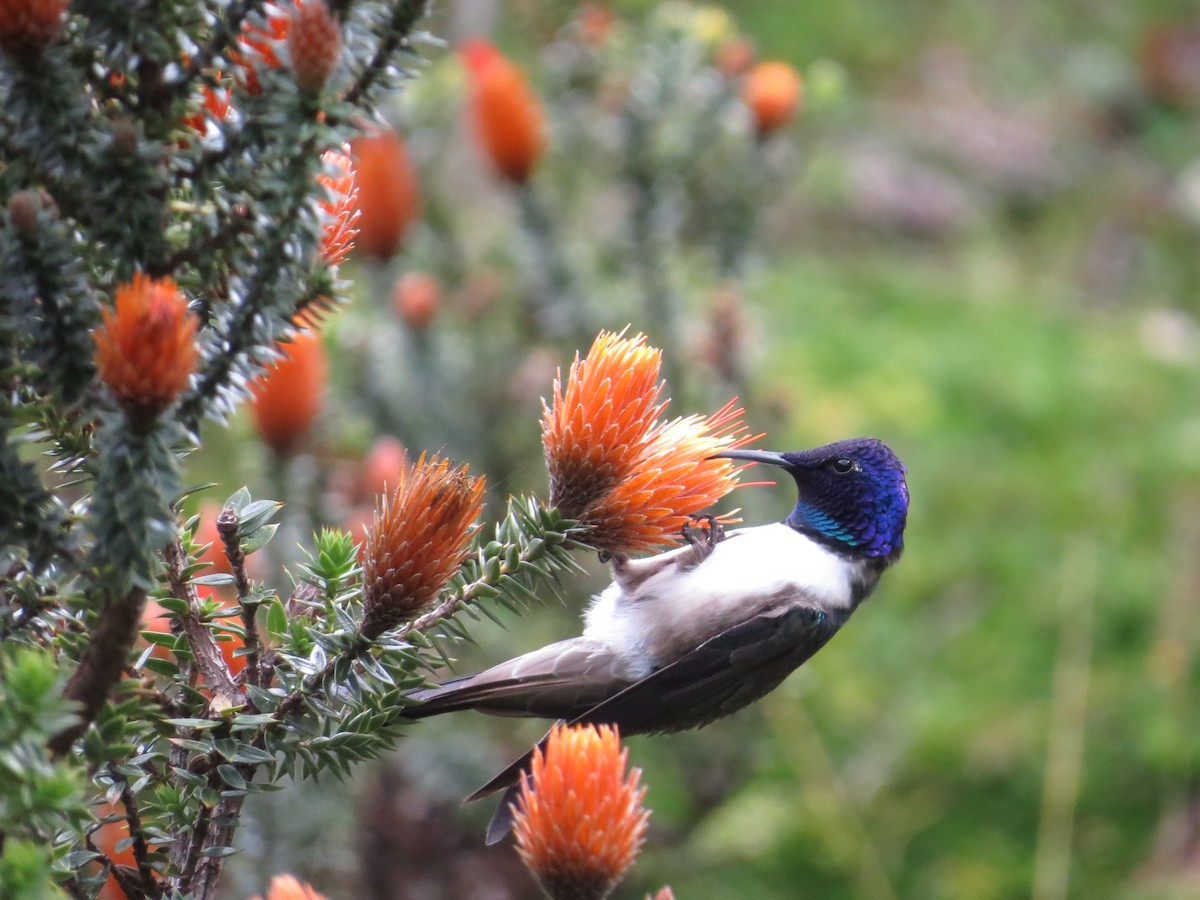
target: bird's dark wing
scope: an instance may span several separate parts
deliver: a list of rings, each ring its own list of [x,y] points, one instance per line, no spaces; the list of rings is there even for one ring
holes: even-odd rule
[[[410,694],[422,703],[405,709],[403,715],[409,718],[420,718],[469,708],[496,715],[529,716],[556,719],[573,719],[627,687],[632,681],[622,675],[622,664],[607,647],[584,638],[576,638],[549,645],[476,674],[459,677]]]
[[[571,723],[616,724],[623,735],[680,730],[699,726],[732,713],[767,694],[826,643],[842,624],[842,618],[818,606],[796,605],[765,612],[714,637],[573,719]],[[467,798],[468,803],[503,789],[507,790],[488,828],[487,841],[490,845],[502,839],[512,825],[512,807],[522,776],[532,757],[532,749]],[[544,747],[545,737],[536,746]]]
[[[842,625],[842,617],[812,604],[771,609],[713,637],[683,656],[593,707],[574,721],[616,724],[623,735],[677,731],[700,727],[749,705],[773,690],[795,669],[823,647]]]

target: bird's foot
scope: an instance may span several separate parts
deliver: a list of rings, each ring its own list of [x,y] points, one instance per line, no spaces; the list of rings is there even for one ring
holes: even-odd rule
[[[686,543],[706,557],[725,536],[723,524],[712,515],[692,516],[681,530],[682,537]]]

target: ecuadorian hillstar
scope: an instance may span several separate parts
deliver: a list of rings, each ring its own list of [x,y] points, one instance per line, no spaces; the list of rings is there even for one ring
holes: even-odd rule
[[[715,456],[782,467],[794,478],[798,492],[797,504],[783,522],[725,532],[714,518],[684,528],[685,546],[643,559],[612,558],[613,583],[596,597],[585,614],[583,635],[537,649],[476,674],[454,678],[411,695],[422,703],[403,712],[412,719],[470,708],[494,715],[541,717],[575,723],[615,724],[623,735],[677,731],[697,727],[730,714],[766,695],[829,641],[876,586],[882,573],[900,557],[909,499],[903,464],[882,441],[858,437],[795,453],[732,449]],[[472,800],[506,788],[506,793],[488,831],[489,844],[501,839],[511,824],[510,806],[531,755],[525,754],[473,795]]]

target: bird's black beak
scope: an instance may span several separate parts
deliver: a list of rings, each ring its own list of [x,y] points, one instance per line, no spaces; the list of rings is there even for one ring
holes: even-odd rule
[[[733,449],[714,454],[711,458],[724,458],[754,462],[788,468],[791,464],[782,454],[770,451],[743,449]]]

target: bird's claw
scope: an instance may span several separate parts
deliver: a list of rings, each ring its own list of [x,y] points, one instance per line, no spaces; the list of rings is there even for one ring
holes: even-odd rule
[[[687,544],[700,550],[711,552],[713,548],[725,538],[724,527],[718,519],[711,515],[693,516],[682,526],[681,534]]]

